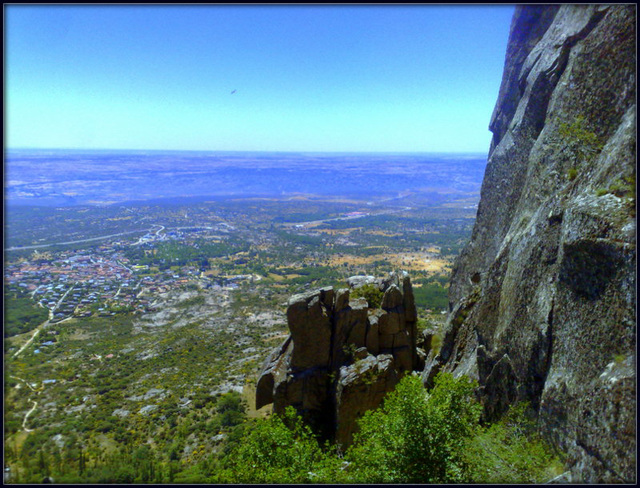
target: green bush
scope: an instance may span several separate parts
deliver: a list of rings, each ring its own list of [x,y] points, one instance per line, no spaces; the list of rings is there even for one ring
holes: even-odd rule
[[[231,430],[221,458],[206,460],[201,468],[184,471],[175,478],[185,482],[195,482],[203,476],[211,483],[503,483],[540,483],[555,477],[564,470],[560,459],[537,434],[534,419],[525,404],[515,407],[498,423],[483,427],[479,422],[482,408],[473,395],[477,383],[465,377],[456,379],[446,372],[436,376],[434,389],[426,391],[419,376],[406,375],[386,398],[381,408],[366,413],[359,421],[360,432],[356,434],[354,444],[343,454],[340,446],[320,445],[313,433],[290,406],[283,415],[241,424]]]
[[[246,407],[244,403],[240,394],[236,391],[232,390],[224,394],[219,397],[216,403],[216,407],[217,411],[221,414],[230,411],[240,412],[244,415]]]
[[[346,457],[352,463],[348,470],[349,481],[363,483],[536,483],[549,480],[563,471],[561,460],[536,433],[534,420],[526,405],[513,408],[501,422],[482,428],[479,423],[482,408],[474,397],[475,383],[464,377],[455,380],[448,372],[436,376],[434,388],[427,394],[418,376],[407,376],[398,384],[395,391],[388,395],[381,409],[367,412],[359,423],[361,430]]]
[[[440,374],[436,377],[434,389],[429,393],[425,390],[419,377],[410,375],[403,378],[392,393],[387,396],[381,409],[367,412],[359,423],[361,431],[356,435],[354,446],[347,452],[347,459],[352,462],[354,481],[362,483],[450,483],[465,482],[468,478],[462,451],[467,440],[473,436],[478,429],[481,407],[473,398],[475,384],[466,378],[454,379],[450,374]]]
[[[351,293],[351,297],[356,298],[362,297],[366,299],[368,304],[368,308],[380,308],[382,302],[383,294],[380,290],[377,285],[371,284],[367,284],[355,289]]]
[[[309,482],[312,477],[309,473],[313,470],[314,464],[320,461],[323,455],[321,450],[309,427],[297,416],[293,407],[288,407],[283,417],[275,415],[266,420],[256,422],[245,435],[241,442],[227,457],[228,466],[219,473],[219,482],[242,483],[300,483]]]

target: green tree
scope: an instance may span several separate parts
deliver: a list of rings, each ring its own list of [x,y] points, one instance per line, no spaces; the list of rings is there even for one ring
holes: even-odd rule
[[[310,429],[297,415],[292,407],[288,407],[283,416],[275,415],[266,420],[256,422],[245,435],[243,439],[227,458],[228,463],[226,469],[221,474],[220,482],[247,483],[300,483],[309,482],[312,477],[309,473],[313,471],[314,464],[322,459],[323,455],[318,443]]]
[[[465,378],[455,379],[450,375],[442,373],[436,377],[434,389],[429,393],[425,390],[419,377],[412,375],[404,376],[394,391],[387,396],[381,409],[367,412],[359,422],[360,430],[351,449],[347,453],[347,460],[353,464],[353,481],[365,483],[393,482],[398,483],[452,483],[463,482],[468,479],[465,463],[462,453],[466,440],[474,435],[478,428],[481,407],[473,398],[475,383]]]
[[[241,396],[238,392],[234,391],[229,391],[219,397],[216,403],[216,408],[219,413],[223,413],[227,411],[238,411],[244,413],[245,407],[243,404]]]
[[[235,391],[231,391],[224,394],[217,400],[216,407],[218,414],[214,423],[229,428],[241,424],[245,418],[246,405],[244,403],[239,393]]]

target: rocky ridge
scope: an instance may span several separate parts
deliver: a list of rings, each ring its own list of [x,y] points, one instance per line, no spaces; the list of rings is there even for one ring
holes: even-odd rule
[[[273,402],[274,413],[281,413],[289,406],[293,406],[316,431],[346,447],[352,443],[356,420],[368,410],[378,406],[387,392],[392,391],[403,373],[423,368],[424,360],[416,348],[417,334],[417,315],[410,278],[406,273],[392,274],[385,279],[363,276],[348,279],[350,288],[335,290],[331,287],[292,296],[288,302],[287,317],[290,335],[265,361],[257,384],[256,409]],[[371,308],[365,298],[354,298],[350,296],[353,289],[372,284],[382,292],[381,308]]]
[[[473,235],[454,266],[450,289],[450,312],[441,350],[428,356],[422,378],[428,387],[439,370],[477,378],[486,418],[496,418],[515,402],[528,401],[539,414],[543,433],[566,453],[572,482],[635,482],[636,418],[636,304],[635,281],[636,255],[635,183],[636,5],[516,6],[510,33],[502,83],[490,126],[493,136]]]

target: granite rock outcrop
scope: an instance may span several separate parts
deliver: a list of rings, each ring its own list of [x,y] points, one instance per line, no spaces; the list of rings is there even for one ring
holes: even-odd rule
[[[450,312],[441,349],[428,355],[422,378],[428,387],[438,370],[477,378],[486,418],[496,418],[516,402],[528,401],[538,413],[543,434],[568,455],[571,482],[636,482],[636,419],[636,212],[635,180],[636,142],[636,5],[536,5],[516,7],[510,32],[503,79],[490,127],[493,135],[473,236],[455,263],[450,284]]]
[[[378,407],[387,392],[392,391],[403,374],[421,368],[420,359],[416,351],[417,329],[417,315],[410,278],[406,273],[393,273],[384,280],[371,277],[353,277],[348,280],[350,288],[335,290],[329,287],[290,297],[286,315],[291,335],[265,361],[257,384],[256,397],[256,409],[273,402],[273,412],[282,413],[288,405],[293,407],[317,433],[346,447],[352,443],[357,421],[366,411]],[[364,297],[351,297],[351,290],[373,284],[382,294],[381,308],[371,308]]]

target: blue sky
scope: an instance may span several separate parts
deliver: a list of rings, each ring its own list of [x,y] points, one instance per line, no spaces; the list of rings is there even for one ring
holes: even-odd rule
[[[488,152],[491,135],[488,126],[500,85],[513,6],[398,5],[343,6],[280,5],[55,6],[5,5],[5,147],[259,151]]]

